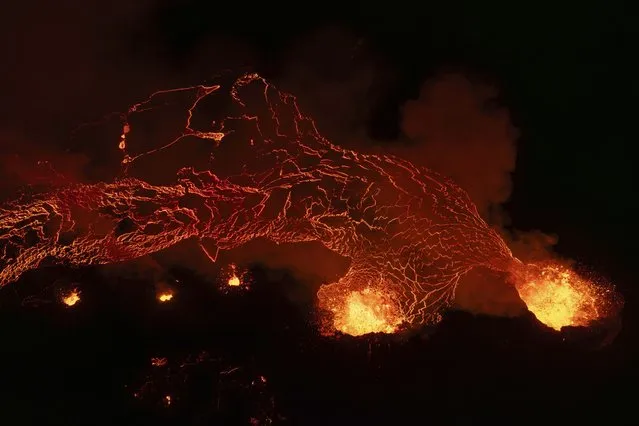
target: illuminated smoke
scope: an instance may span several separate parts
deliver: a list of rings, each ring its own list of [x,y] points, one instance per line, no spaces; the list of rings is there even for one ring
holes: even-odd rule
[[[161,153],[204,142],[211,153],[207,170],[180,169],[175,182],[160,185],[129,177],[110,183],[71,186],[7,205],[0,211],[1,285],[17,280],[27,270],[39,267],[45,258],[73,265],[112,263],[136,258],[167,248],[187,239],[207,239],[213,241],[218,250],[231,250],[259,237],[278,243],[317,242],[351,261],[348,272],[336,282],[322,286],[318,294],[320,307],[336,313],[336,327],[344,327],[339,318],[361,318],[376,324],[374,331],[393,331],[400,321],[410,328],[441,321],[441,311],[451,304],[460,279],[477,267],[521,275],[530,267],[515,259],[499,234],[484,221],[466,192],[451,180],[431,170],[394,156],[363,154],[336,146],[319,135],[312,120],[301,113],[293,96],[278,91],[257,75],[246,75],[228,87],[215,85],[160,91],[130,108],[121,124],[128,129],[122,164],[128,172],[135,175],[137,164]],[[177,136],[147,151],[135,143],[135,114],[160,108],[159,98],[176,94],[190,97],[183,126]],[[202,123],[199,108],[209,100],[230,94],[230,114]],[[371,312],[369,299],[384,294]],[[161,292],[158,298],[170,300],[174,294]],[[336,301],[346,308],[345,313],[335,311]],[[353,331],[364,332],[364,326]]]
[[[399,149],[398,153],[420,164],[434,169],[451,178],[467,192],[482,216],[490,225],[495,227],[506,241],[514,256],[525,262],[538,262],[553,258],[550,248],[557,242],[556,238],[537,231],[527,232],[505,229],[508,220],[500,205],[509,198],[512,186],[511,175],[515,168],[517,131],[511,123],[508,111],[501,103],[498,90],[476,78],[462,73],[442,72],[423,82],[418,99],[410,100],[403,106],[401,124],[404,134],[410,138],[410,145]],[[457,294],[455,302],[458,307],[471,312],[494,315],[518,315],[522,309],[520,297],[501,275],[478,270],[465,276]]]
[[[414,143],[407,151],[415,161],[448,176],[466,190],[481,214],[487,217],[490,208],[506,201],[511,191],[510,174],[515,167],[517,133],[510,121],[508,110],[498,105],[498,92],[488,85],[472,81],[462,74],[439,74],[423,83],[418,100],[410,100],[404,105],[401,125],[403,131]]]

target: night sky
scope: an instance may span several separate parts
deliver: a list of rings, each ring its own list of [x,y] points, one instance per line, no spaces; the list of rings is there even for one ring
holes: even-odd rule
[[[601,334],[596,330],[549,331],[530,316],[512,319],[449,312],[439,327],[401,341],[394,336],[329,339],[317,336],[312,299],[319,283],[300,283],[294,272],[251,264],[252,291],[221,296],[197,273],[159,255],[155,260],[183,287],[174,304],[157,306],[151,278],[104,267],[50,268],[30,275],[0,290],[0,423],[8,425],[249,424],[249,418],[272,418],[275,424],[519,424],[548,422],[636,424],[636,415],[631,396],[637,380],[637,292],[633,267],[637,235],[634,161],[631,140],[635,139],[634,117],[639,93],[638,67],[633,57],[637,38],[636,20],[624,2],[594,2],[587,6],[453,2],[416,5],[410,2],[346,4],[319,3],[218,5],[207,1],[157,2],[148,0],[127,6],[127,2],[27,1],[9,5],[0,25],[3,65],[0,69],[0,190],[5,199],[33,178],[32,164],[46,158],[74,180],[88,182],[114,178],[107,163],[116,154],[101,146],[101,138],[79,140],[70,136],[77,126],[126,107],[157,89],[212,81],[229,70],[255,70],[296,95],[317,118],[319,127],[336,143],[391,151],[406,142],[401,123],[403,105],[419,96],[421,84],[443,73],[460,73],[497,88],[499,105],[507,110],[518,133],[511,194],[499,208],[502,225],[510,230],[539,231],[559,236],[554,252],[582,263],[614,283],[625,298],[622,329],[613,342],[600,348]],[[36,294],[51,298],[50,288],[72,281],[82,286],[83,302],[71,311],[51,302],[25,307],[24,297]],[[151,357],[162,355],[176,365],[159,373],[148,365]],[[142,399],[133,397],[151,374],[157,389]],[[208,361],[180,369],[177,365],[206,351]],[[169,392],[178,399],[166,408],[160,399]],[[340,117],[331,117],[331,106],[340,103]],[[328,103],[317,102],[321,90],[326,90]],[[219,371],[242,367],[227,377]],[[248,386],[263,376],[265,384]]]

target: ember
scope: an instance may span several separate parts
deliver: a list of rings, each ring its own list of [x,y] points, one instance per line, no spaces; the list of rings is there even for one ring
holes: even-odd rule
[[[151,365],[157,367],[161,367],[166,366],[168,362],[167,358],[163,357],[154,357],[152,358],[151,359]]]
[[[161,302],[168,302],[172,300],[173,298],[173,293],[168,291],[166,292],[160,293],[158,296],[158,300]]]
[[[66,306],[71,307],[77,304],[80,300],[80,292],[76,289],[75,289],[62,296],[61,300]]]
[[[360,291],[354,291],[349,294],[344,301],[331,308],[335,315],[334,320],[334,327],[343,333],[358,336],[370,333],[392,333],[396,331],[398,326],[403,320],[387,294],[382,291],[369,288]]]
[[[233,276],[229,278],[228,283],[229,286],[239,286],[241,283],[240,278],[235,275],[233,275]]]
[[[227,283],[229,286],[236,287],[241,285],[242,283],[239,276],[237,274],[235,265],[231,265],[231,273],[229,278],[228,279]]]

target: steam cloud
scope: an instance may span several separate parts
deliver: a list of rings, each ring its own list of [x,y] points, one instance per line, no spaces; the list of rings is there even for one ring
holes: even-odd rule
[[[497,88],[474,75],[463,71],[439,71],[423,82],[417,97],[401,104],[397,120],[401,132],[395,141],[375,141],[368,136],[373,108],[390,91],[397,90],[395,78],[390,67],[367,48],[366,42],[347,32],[332,27],[310,35],[292,50],[288,65],[278,83],[288,91],[299,95],[300,104],[316,118],[320,131],[342,145],[362,151],[384,151],[409,159],[414,163],[431,168],[450,177],[468,192],[483,217],[501,233],[517,257],[525,261],[536,261],[553,257],[552,248],[557,242],[557,237],[537,231],[525,232],[506,228],[509,219],[501,207],[513,191],[511,175],[516,165],[518,131],[511,122],[510,114]],[[516,316],[527,310],[513,286],[507,282],[507,278],[483,269],[472,272],[462,279],[457,291],[456,301],[459,308],[470,312],[503,316]]]
[[[402,130],[413,143],[398,154],[409,155],[425,166],[449,176],[468,192],[483,217],[494,225],[500,224],[502,220],[500,205],[508,199],[512,188],[511,173],[515,167],[517,133],[512,124],[507,110],[498,104],[498,93],[496,89],[479,81],[474,81],[460,73],[442,73],[424,82],[417,99],[408,101],[403,107],[401,125]],[[456,293],[456,303],[462,309],[477,313],[507,316],[517,315],[526,309],[515,289],[506,282],[506,278],[487,270],[476,270],[463,277]],[[503,228],[501,234],[509,234]]]
[[[422,164],[449,176],[467,191],[482,215],[489,218],[490,210],[507,200],[511,191],[510,173],[515,169],[516,147],[516,132],[513,127],[507,110],[497,104],[497,91],[491,87],[478,82],[474,83],[462,74],[441,74],[422,84],[419,99],[407,101],[403,108],[401,127],[403,131],[415,144],[410,150],[413,158],[417,158]]]

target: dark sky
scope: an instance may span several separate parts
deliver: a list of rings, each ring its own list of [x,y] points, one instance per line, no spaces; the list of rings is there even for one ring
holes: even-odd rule
[[[584,262],[617,283],[626,298],[624,329],[618,339],[621,350],[636,352],[637,310],[634,261],[637,234],[634,166],[635,114],[639,91],[639,71],[635,55],[637,39],[636,18],[622,1],[543,6],[538,2],[517,3],[457,2],[420,3],[403,1],[372,3],[327,2],[283,4],[218,3],[209,1],[42,1],[12,2],[0,17],[0,47],[3,59],[0,68],[0,155],[4,186],[23,183],[29,163],[44,157],[77,180],[96,179],[89,156],[98,152],[107,157],[113,153],[69,139],[73,127],[109,112],[120,110],[156,89],[209,81],[227,69],[256,69],[286,90],[292,90],[318,119],[318,125],[338,143],[369,144],[391,149],[406,140],[401,127],[402,109],[408,100],[418,98],[422,84],[440,73],[456,72],[487,83],[499,91],[498,104],[507,110],[519,136],[516,142],[517,157],[510,198],[504,206],[514,229],[536,230],[559,235],[558,253]],[[430,354],[431,361],[446,354]]]

